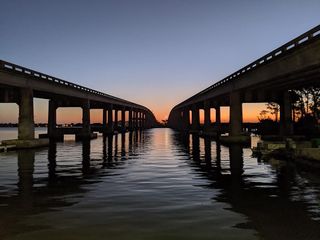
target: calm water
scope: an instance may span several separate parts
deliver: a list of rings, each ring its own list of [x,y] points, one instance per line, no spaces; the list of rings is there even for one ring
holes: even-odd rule
[[[320,180],[319,175],[304,172],[295,167],[275,160],[269,163],[259,161],[251,156],[251,149],[237,146],[227,147],[192,136],[182,138],[171,129],[153,129],[140,133],[114,136],[113,139],[100,137],[90,142],[79,143],[68,141],[33,151],[24,151],[4,153],[0,154],[0,239],[151,239],[302,239],[320,239]],[[2,129],[0,138],[7,138],[13,131]]]

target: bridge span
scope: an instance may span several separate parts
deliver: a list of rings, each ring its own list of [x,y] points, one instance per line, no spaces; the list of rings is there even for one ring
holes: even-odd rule
[[[0,60],[0,103],[17,103],[19,107],[18,136],[18,140],[33,140],[35,136],[34,129],[34,116],[33,101],[34,97],[39,98],[49,99],[48,118],[48,132],[47,136],[52,139],[63,140],[63,135],[72,133],[76,135],[76,139],[90,139],[93,135],[92,133],[93,129],[107,134],[111,134],[115,131],[123,132],[138,129],[150,128],[155,126],[157,122],[152,112],[147,108],[141,105],[119,98],[70,82],[8,62]],[[75,128],[57,128],[57,121],[56,112],[59,107],[78,107],[82,108],[82,126]],[[103,125],[97,128],[90,125],[90,109],[103,109]],[[118,114],[119,110],[121,113],[121,120],[119,123]]]
[[[195,132],[202,130],[206,133],[212,131],[210,108],[214,108],[216,113],[215,129],[219,129],[220,124],[220,107],[225,106],[230,106],[229,141],[241,141],[242,137],[242,103],[275,102],[279,104],[280,108],[280,134],[284,136],[293,134],[293,124],[290,94],[290,90],[308,86],[320,86],[320,24],[314,28],[260,58],[212,85],[175,106],[171,111],[168,120],[168,125],[172,128],[182,131],[191,131]],[[200,108],[204,110],[204,124],[203,129],[200,125],[199,112]],[[189,120],[191,115],[192,121]]]

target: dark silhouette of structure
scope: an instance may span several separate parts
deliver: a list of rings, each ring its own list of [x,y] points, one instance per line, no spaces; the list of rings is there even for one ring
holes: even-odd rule
[[[33,97],[49,99],[48,124],[48,132],[47,136],[52,139],[63,140],[64,134],[75,134],[78,140],[92,138],[92,128],[90,124],[90,109],[103,109],[103,123],[100,127],[95,126],[94,130],[110,134],[116,131],[124,132],[128,130],[142,129],[154,127],[157,123],[153,114],[147,107],[94,90],[29,69],[4,61],[0,61],[0,102],[9,103],[18,103],[19,109],[18,140],[34,140],[34,122]],[[57,127],[56,118],[56,110],[60,107],[82,107],[82,126],[78,127],[65,128]],[[119,122],[118,115],[119,110],[121,113],[121,122]],[[128,112],[128,118],[126,122],[126,112]]]
[[[220,106],[230,106],[230,118],[229,135],[230,141],[241,141],[242,129],[242,103],[275,102],[280,105],[280,134],[284,136],[293,134],[291,101],[289,91],[290,90],[304,86],[310,86],[319,85],[320,73],[320,24],[318,26],[305,33],[246,66],[241,69],[177,105],[171,110],[168,121],[168,126],[181,131],[187,131],[197,132],[201,129],[206,133],[220,128]],[[216,120],[214,129],[212,129],[210,115],[211,108],[216,109]],[[204,124],[203,128],[200,127],[199,112],[200,108],[204,110]],[[192,114],[192,122],[190,125],[190,111]]]

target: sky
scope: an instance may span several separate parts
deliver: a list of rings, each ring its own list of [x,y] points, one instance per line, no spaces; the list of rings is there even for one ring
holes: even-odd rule
[[[246,0],[239,1],[199,0],[79,0],[28,0],[0,0],[0,59],[11,62],[36,70],[122,98],[144,105],[153,111],[158,120],[166,119],[172,107],[194,94],[211,85],[265,54],[314,27],[320,23],[320,0],[297,1],[277,0],[262,1]],[[0,122],[17,122],[17,106],[13,104],[0,104]],[[57,116],[60,122],[76,121],[81,118],[80,109],[60,109]],[[35,100],[35,122],[47,122],[47,100]],[[262,105],[251,105],[244,107],[244,117],[249,121],[256,120]],[[93,122],[101,119],[100,113],[95,110],[92,114]],[[74,111],[71,119],[67,112]]]

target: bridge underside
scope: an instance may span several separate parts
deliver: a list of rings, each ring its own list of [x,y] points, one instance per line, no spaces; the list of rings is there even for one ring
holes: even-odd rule
[[[320,26],[315,28],[277,49],[206,89],[184,101],[173,108],[168,119],[168,123],[170,127],[183,131],[191,131],[196,132],[200,130],[209,131],[211,125],[210,114],[211,108],[216,109],[216,120],[215,129],[220,129],[220,107],[225,106],[230,106],[230,123],[229,136],[236,138],[242,135],[242,103],[274,102],[279,104],[280,108],[280,134],[284,136],[293,134],[292,121],[292,103],[290,95],[290,91],[308,87],[320,87]],[[200,128],[199,112],[200,108],[204,110],[204,126]],[[192,122],[190,125],[190,111],[192,118]]]
[[[97,131],[106,134],[112,134],[115,132],[123,132],[137,130],[154,127],[157,123],[155,118],[151,111],[143,106],[74,84],[32,71],[6,62],[0,61],[0,103],[16,103],[19,108],[18,131],[18,140],[34,140],[34,98],[49,99],[48,114],[48,132],[45,136],[57,140],[63,140],[64,134],[75,134],[77,140],[90,139],[94,136],[92,131]],[[82,109],[82,124],[74,128],[65,128],[57,126],[57,109],[62,107],[78,107]],[[90,109],[102,109],[103,121],[100,126],[91,126],[90,121]],[[118,117],[120,111],[120,120]]]

